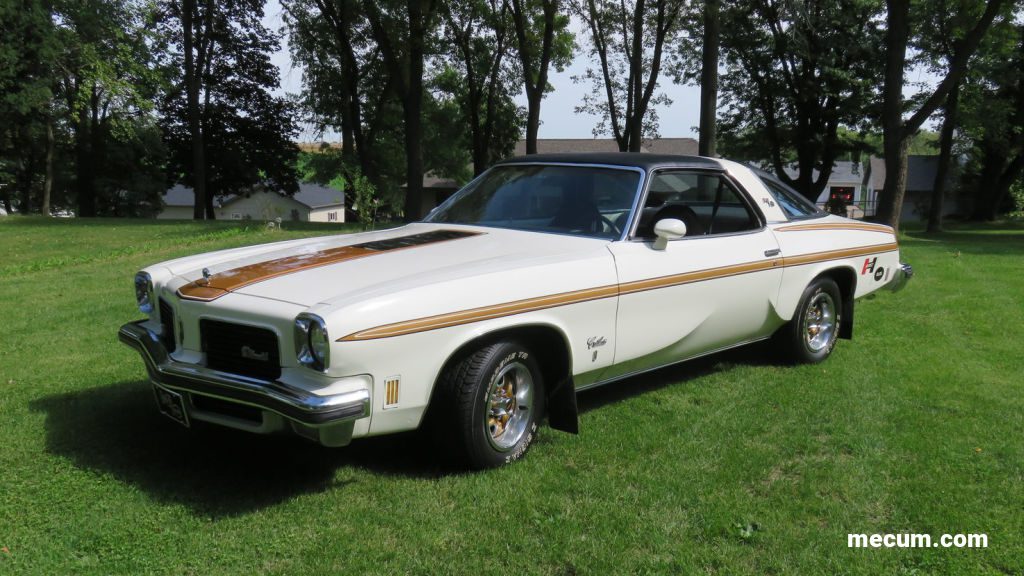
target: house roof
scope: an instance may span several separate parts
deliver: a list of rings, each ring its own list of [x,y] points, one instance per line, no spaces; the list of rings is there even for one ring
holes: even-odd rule
[[[313,183],[299,183],[299,191],[292,197],[297,201],[311,208],[316,208],[341,205],[344,205],[344,192],[333,188]]]
[[[542,138],[537,140],[537,150],[538,154],[563,153],[588,153],[619,152],[618,144],[613,138],[586,138],[574,139],[570,138],[558,139]],[[659,138],[644,141],[640,152],[660,154],[696,155],[698,150],[698,142],[691,138]],[[514,149],[513,156],[521,156],[526,154],[526,140],[519,140]]]
[[[423,188],[446,189],[457,189],[462,186],[455,180],[450,178],[440,177],[433,172],[429,172],[424,175],[423,182]]]
[[[300,183],[298,192],[290,198],[312,209],[340,205],[344,204],[344,192],[332,188],[313,183]],[[179,184],[174,186],[164,193],[164,204],[169,207],[192,207],[194,203],[194,189]],[[237,195],[232,195],[222,198],[215,198],[214,204],[217,208],[228,204],[241,197]]]

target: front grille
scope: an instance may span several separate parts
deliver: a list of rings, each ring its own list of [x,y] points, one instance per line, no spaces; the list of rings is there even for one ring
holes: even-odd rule
[[[176,348],[175,317],[173,309],[167,301],[160,297],[159,304],[159,321],[161,326],[160,341],[168,352],[173,352]]]
[[[281,373],[280,360],[277,338],[275,333],[267,329],[213,320],[203,319],[200,323],[200,328],[203,350],[206,354],[206,364],[209,368],[225,372],[271,381],[279,378]]]

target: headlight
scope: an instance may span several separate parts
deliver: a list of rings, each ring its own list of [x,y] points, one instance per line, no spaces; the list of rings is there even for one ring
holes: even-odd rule
[[[138,272],[134,279],[135,293],[139,310],[145,314],[150,314],[153,310],[153,287],[151,278],[149,274],[145,272]]]
[[[299,364],[320,371],[325,371],[329,365],[330,355],[330,340],[324,320],[318,316],[311,314],[302,314],[295,320],[295,347]]]

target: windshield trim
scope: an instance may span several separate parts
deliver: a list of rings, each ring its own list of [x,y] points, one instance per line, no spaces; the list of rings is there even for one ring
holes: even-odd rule
[[[628,237],[628,233],[636,213],[641,194],[645,188],[648,173],[642,168],[636,166],[614,165],[610,164],[542,161],[510,161],[495,164],[473,179],[428,213],[420,222],[427,223],[433,223],[429,219],[434,213],[444,208],[455,199],[462,190],[472,185],[478,180],[497,168],[511,166],[561,166],[610,169],[635,172],[639,174],[638,184],[634,196],[628,221],[630,223],[618,238],[609,241],[623,241]],[[504,228],[499,226],[489,226],[476,223],[472,224],[461,223],[465,225],[498,228]],[[544,230],[537,230],[532,232],[561,235],[565,234]]]

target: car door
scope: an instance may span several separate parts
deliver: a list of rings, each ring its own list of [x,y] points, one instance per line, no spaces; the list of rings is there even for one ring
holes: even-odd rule
[[[602,376],[607,379],[664,365],[770,335],[779,324],[773,312],[782,276],[782,261],[774,235],[764,227],[763,218],[746,195],[722,173],[681,170],[663,170],[652,175],[640,217],[629,240],[609,245],[616,264],[620,290],[616,328],[615,365]],[[654,223],[665,218],[676,218],[687,224],[687,234],[661,250],[654,248]]]

